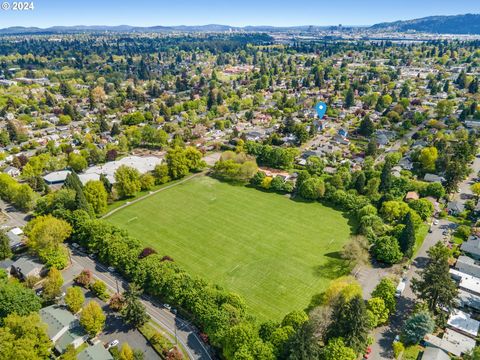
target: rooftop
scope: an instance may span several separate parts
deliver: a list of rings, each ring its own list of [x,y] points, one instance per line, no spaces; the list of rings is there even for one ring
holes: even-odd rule
[[[66,309],[56,305],[52,305],[41,309],[39,313],[42,321],[46,323],[48,327],[47,331],[50,338],[53,338],[61,331],[66,327],[70,326],[71,322],[72,323],[78,320]]]
[[[480,322],[471,318],[470,314],[468,314],[460,310],[456,309],[452,311],[452,312],[448,320],[447,324],[452,327],[468,335],[475,337],[477,336],[479,327],[480,326]]]
[[[113,360],[113,358],[109,352],[105,349],[101,343],[97,343],[96,345],[88,347],[77,355],[77,360]]]

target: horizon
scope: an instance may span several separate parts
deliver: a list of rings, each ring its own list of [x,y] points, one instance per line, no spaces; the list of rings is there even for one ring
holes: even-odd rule
[[[474,5],[468,0],[459,0],[454,3],[444,0],[419,2],[415,0],[407,0],[399,4],[387,4],[378,0],[368,0],[360,2],[353,0],[344,0],[333,3],[324,1],[298,0],[292,10],[292,4],[284,0],[275,1],[269,0],[260,2],[252,0],[228,3],[218,0],[205,0],[201,1],[185,0],[173,4],[162,1],[140,0],[133,4],[129,2],[109,0],[101,2],[90,0],[65,4],[62,0],[33,0],[34,10],[26,11],[0,11],[0,21],[2,28],[15,27],[30,27],[47,28],[57,26],[125,26],[140,27],[163,26],[189,26],[222,25],[234,27],[259,26],[287,27],[304,26],[333,26],[341,24],[345,26],[370,26],[378,23],[416,19],[431,16],[448,16],[464,14],[480,14],[480,3]]]

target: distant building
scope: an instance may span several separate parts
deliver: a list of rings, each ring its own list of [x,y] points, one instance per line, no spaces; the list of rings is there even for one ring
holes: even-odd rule
[[[419,200],[419,196],[417,192],[413,191],[408,191],[405,197],[405,201]]]
[[[14,178],[19,176],[21,172],[20,171],[20,170],[15,167],[11,166],[7,166],[3,171],[3,173],[7,174],[12,177],[14,177]]]
[[[6,234],[9,240],[9,244],[11,249],[14,250],[18,249],[23,246],[24,246],[24,243],[22,237],[23,232],[20,228],[16,227],[8,231]]]
[[[427,347],[423,353],[421,360],[450,360],[450,356],[444,351],[440,348],[427,346]]]
[[[470,236],[469,239],[461,244],[460,249],[474,258],[478,260],[480,260],[480,239],[476,236]]]

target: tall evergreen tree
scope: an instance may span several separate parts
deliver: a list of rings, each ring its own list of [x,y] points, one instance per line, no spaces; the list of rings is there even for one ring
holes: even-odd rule
[[[456,283],[452,279],[449,272],[449,259],[452,252],[441,242],[439,242],[428,250],[429,261],[425,269],[419,272],[420,278],[412,278],[412,289],[418,298],[426,302],[430,311],[437,314],[442,311],[442,308],[452,309],[455,305],[457,294],[458,292]]]
[[[353,106],[354,104],[354,93],[352,88],[350,87],[347,91],[345,97],[345,108],[347,108],[347,109]]]
[[[413,254],[413,250],[415,243],[415,230],[413,221],[410,211],[405,215],[404,222],[405,226],[400,235],[399,240],[399,244],[402,251],[405,257],[411,258]]]
[[[83,192],[83,186],[77,174],[73,171],[67,176],[67,177],[64,183],[64,188],[75,190],[76,194],[76,208],[84,210],[90,214],[92,214],[93,210],[89,205],[87,201]]]
[[[342,294],[333,306],[332,320],[334,319],[327,332],[327,339],[329,340],[334,338],[343,337],[346,346],[353,348],[357,352],[363,351],[368,341],[368,335],[370,330],[369,319],[365,302],[359,294],[348,301]]]
[[[144,306],[139,299],[141,292],[138,286],[132,283],[129,288],[124,294],[124,307],[122,310],[122,314],[126,322],[137,328],[145,324],[149,319],[149,317]]]
[[[388,159],[384,164],[381,175],[380,180],[379,190],[384,193],[389,192],[390,189],[392,184],[392,177],[391,173],[392,167],[391,163]]]

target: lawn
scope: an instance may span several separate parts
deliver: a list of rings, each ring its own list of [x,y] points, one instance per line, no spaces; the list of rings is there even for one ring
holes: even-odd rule
[[[167,254],[190,273],[198,275],[242,295],[254,314],[262,320],[269,319],[280,320],[288,311],[307,308],[313,296],[324,290],[331,280],[348,272],[350,267],[339,257],[339,252],[350,236],[349,219],[341,212],[317,203],[308,203],[293,201],[286,196],[223,183],[206,176],[201,176],[163,191],[118,211],[105,220],[126,229],[146,245],[157,249],[160,254]]]

